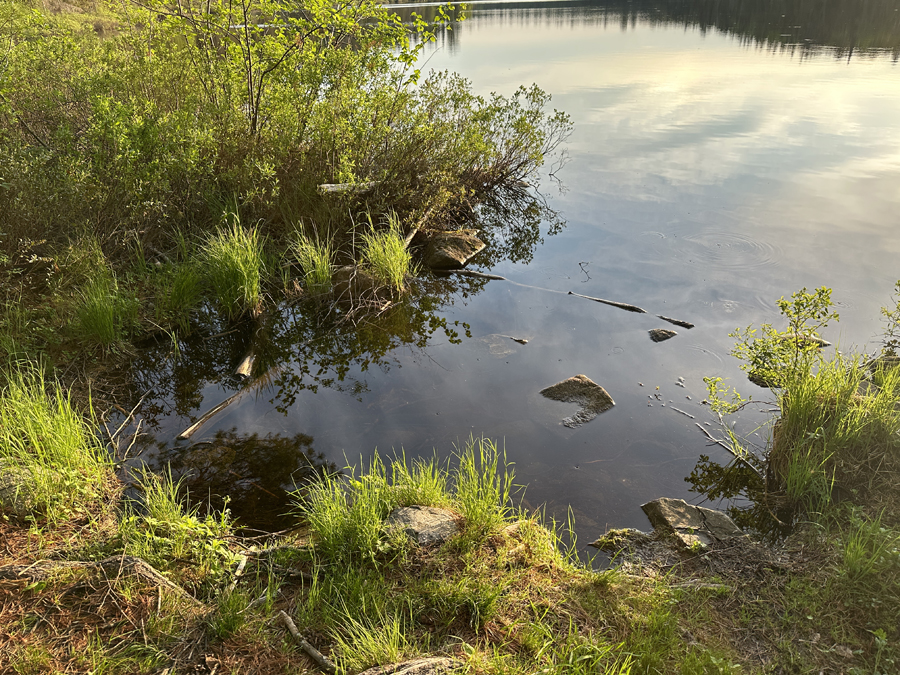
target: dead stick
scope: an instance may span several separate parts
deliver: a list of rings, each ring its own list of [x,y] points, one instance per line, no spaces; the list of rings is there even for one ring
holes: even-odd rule
[[[661,315],[657,315],[657,317],[665,321],[675,325],[689,329],[693,328],[695,326],[692,323],[668,317]]]
[[[616,307],[628,311],[638,313],[647,313],[646,310],[631,304],[616,302],[584,295],[569,291],[568,294]]]
[[[241,575],[242,575],[247,564],[247,560],[248,560],[246,555],[241,555],[240,558],[239,563],[236,569],[232,580],[226,590],[226,593],[231,593],[235,589],[239,579]]]
[[[243,396],[246,390],[242,389],[201,416],[199,420],[190,426],[177,437],[180,441],[190,439],[193,434],[213,417],[236,400]]]
[[[302,637],[293,621],[287,613],[282,610],[279,614],[282,620],[291,634],[299,643],[301,647],[323,671],[332,675],[336,673],[337,669],[334,663],[329,660]]]
[[[756,473],[761,479],[765,480],[765,478],[760,471],[739,454],[731,447],[727,445],[722,441],[712,436],[699,422],[695,422],[696,426],[714,443],[719,445],[725,449],[739,461]]]
[[[492,280],[507,280],[506,278],[498,275],[491,274],[470,270],[461,269],[459,270],[446,270],[449,273],[478,278],[482,278]]]

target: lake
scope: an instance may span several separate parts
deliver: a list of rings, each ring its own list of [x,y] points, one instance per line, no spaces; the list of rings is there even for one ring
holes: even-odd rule
[[[322,317],[299,306],[283,308],[254,328],[186,340],[173,360],[170,344],[151,349],[136,370],[137,395],[152,389],[141,410],[147,435],[135,446],[140,460],[189,476],[194,496],[232,494],[232,509],[248,524],[262,528],[283,522],[285,489],[325,469],[364,464],[374,453],[447,457],[470,436],[494,438],[514,465],[526,506],[563,521],[571,508],[581,542],[591,541],[608,527],[649,527],[639,505],[662,495],[702,502],[685,480],[702,454],[727,463],[728,452],[708,442],[696,423],[715,434],[717,423],[705,405],[704,376],[721,376],[747,396],[771,401],[773,394],[748,382],[730,353],[734,328],[778,320],[777,299],[803,287],[831,286],[842,319],[824,334],[841,349],[878,349],[881,305],[887,305],[900,271],[900,2],[635,2],[472,3],[465,19],[424,49],[423,69],[454,69],[470,79],[476,92],[511,94],[519,85],[535,83],[553,95],[552,105],[571,114],[574,124],[564,167],[549,163],[540,187],[550,209],[509,214],[488,228],[489,249],[471,266],[509,280],[427,279],[418,285],[413,302],[355,326],[322,332]],[[576,429],[561,424],[578,406],[545,399],[540,389],[580,373],[606,388],[617,405]],[[186,441],[175,438],[202,414],[242,390],[242,394]],[[770,404],[746,411],[738,426],[748,433],[770,420]],[[232,371],[251,349],[260,374],[249,388]],[[639,305],[649,313],[637,314],[579,298],[569,292]],[[677,336],[655,344],[647,334],[651,328],[673,328]],[[655,318],[660,314],[695,324],[690,331]],[[765,426],[754,433],[757,444],[766,442]],[[435,8],[419,4],[414,8],[429,17]]]

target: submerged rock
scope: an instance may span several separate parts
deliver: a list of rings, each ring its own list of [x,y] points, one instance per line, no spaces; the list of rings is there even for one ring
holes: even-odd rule
[[[672,338],[677,335],[676,331],[668,329],[662,329],[658,328],[649,330],[649,335],[652,341],[657,342],[661,342]]]
[[[461,669],[464,665],[459,661],[449,657],[426,657],[400,663],[373,667],[364,671],[358,675],[445,675]]]
[[[400,507],[391,512],[387,519],[388,528],[400,528],[412,539],[422,546],[443,543],[459,532],[456,515],[447,510],[434,507],[417,506]]]
[[[579,374],[544,389],[539,393],[547,398],[558,401],[578,403],[582,408],[578,413],[562,420],[562,424],[571,428],[576,428],[593,419],[599,414],[613,407],[615,403],[606,390],[583,374]]]
[[[687,547],[707,546],[713,543],[746,536],[729,517],[720,511],[692,505],[680,499],[659,498],[641,506],[654,528],[672,534]]]
[[[477,230],[465,230],[429,233],[424,253],[424,265],[433,270],[446,270],[463,268],[474,256],[485,248],[486,244],[477,238]]]

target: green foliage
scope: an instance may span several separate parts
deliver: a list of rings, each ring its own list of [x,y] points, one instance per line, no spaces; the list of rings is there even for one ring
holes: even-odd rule
[[[203,292],[202,275],[195,264],[189,262],[165,266],[151,275],[154,295],[154,323],[163,328],[177,328],[184,332],[188,331],[190,320],[190,312],[199,304]]]
[[[459,466],[450,476],[433,461],[418,461],[411,468],[405,467],[405,459],[398,458],[392,461],[390,473],[378,455],[373,458],[364,474],[357,477],[352,470],[348,476],[333,475],[311,484],[297,497],[297,506],[308,521],[316,542],[316,551],[323,561],[343,564],[373,562],[380,554],[395,552],[405,538],[391,538],[384,528],[384,520],[393,508],[412,504],[448,506],[457,509],[465,519],[467,540],[476,541],[503,522],[511,507],[509,503],[512,478],[510,467],[492,441],[485,439],[471,439],[457,455]],[[447,484],[452,484],[452,491],[446,491]]]
[[[195,565],[202,576],[220,574],[235,559],[224,538],[230,534],[230,516],[227,509],[217,515],[198,516],[198,507],[186,508],[179,493],[182,480],[174,481],[170,473],[158,475],[145,471],[138,484],[144,496],[141,505],[128,504],[119,524],[119,532],[125,552],[146,560],[157,568],[166,569],[176,562],[188,561]]]
[[[424,43],[433,38],[436,28],[415,17],[410,26],[374,0],[335,4],[318,0],[303,3],[303,13],[281,0],[248,0],[243,3],[152,0],[91,5],[103,18],[31,11],[24,3],[3,3],[0,38],[6,47],[0,73],[0,206],[9,242],[24,238],[56,240],[90,230],[110,253],[135,235],[148,242],[187,223],[206,229],[218,223],[222,202],[236,203],[246,223],[261,220],[275,233],[288,231],[286,214],[313,219],[332,231],[349,232],[352,194],[335,198],[316,193],[322,183],[377,184],[367,199],[374,212],[396,210],[404,221],[428,214],[451,221],[471,216],[471,207],[496,189],[532,174],[570,130],[567,116],[543,112],[549,97],[537,88],[523,89],[509,98],[474,96],[464,79],[437,73],[422,80],[413,66]],[[100,36],[93,24],[110,28]],[[440,10],[437,26],[449,20]]]
[[[728,335],[738,340],[730,353],[744,362],[741,367],[747,372],[753,381],[764,386],[781,387],[786,378],[809,371],[821,346],[819,331],[827,326],[830,321],[837,321],[840,315],[832,309],[831,289],[822,287],[810,293],[805,287],[792,295],[790,301],[782,297],[777,304],[788,325],[786,330],[780,332],[767,322],[757,329],[750,326],[745,329],[738,329]]]
[[[77,331],[80,338],[88,342],[97,344],[105,348],[109,348],[124,341],[129,331],[137,321],[138,309],[138,302],[136,298],[121,288],[114,277],[108,277],[105,269],[93,279],[81,291],[76,307]]]
[[[881,313],[885,320],[885,327],[883,331],[883,348],[885,353],[896,356],[900,350],[900,279],[895,283],[894,292],[892,298],[892,307],[881,307]]]
[[[205,274],[212,292],[220,308],[228,319],[235,319],[247,313],[256,313],[261,307],[261,288],[264,263],[262,244],[257,228],[244,229],[236,215],[232,214],[226,217],[230,224],[219,230],[207,240],[202,252]]]
[[[405,244],[397,215],[392,213],[388,218],[388,226],[386,230],[373,230],[362,235],[363,248],[362,253],[363,266],[382,284],[386,286],[393,292],[398,293],[404,290],[407,278],[413,273],[412,256]]]
[[[308,237],[298,230],[295,235],[292,247],[293,254],[302,271],[306,289],[310,294],[317,295],[330,291],[332,283],[332,263],[334,255],[330,242]]]
[[[42,515],[52,523],[62,522],[76,513],[86,513],[112,492],[112,466],[106,450],[100,446],[81,414],[74,409],[68,396],[57,383],[48,384],[38,366],[23,366],[3,374],[6,384],[0,393],[0,455],[7,478],[19,483],[14,500],[38,516]]]

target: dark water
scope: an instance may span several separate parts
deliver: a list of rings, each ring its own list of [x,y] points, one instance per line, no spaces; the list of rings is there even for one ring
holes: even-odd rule
[[[284,509],[283,490],[322,470],[359,463],[373,452],[447,456],[471,435],[495,438],[514,463],[528,505],[564,520],[570,506],[583,542],[612,526],[648,527],[639,505],[660,495],[700,501],[685,481],[702,453],[727,462],[726,451],[708,444],[695,423],[714,423],[705,405],[703,376],[722,376],[745,393],[767,400],[772,395],[748,382],[728,353],[734,328],[777,319],[776,299],[803,287],[832,286],[842,318],[825,336],[842,347],[876,347],[880,312],[900,274],[900,69],[900,2],[847,2],[574,2],[471,5],[466,20],[426,49],[427,68],[459,70],[479,92],[511,93],[520,84],[536,83],[553,94],[553,105],[570,113],[575,123],[559,193],[549,178],[543,186],[564,225],[544,220],[536,209],[511,215],[486,231],[493,244],[475,267],[505,276],[508,281],[441,279],[421,282],[412,301],[358,327],[346,323],[336,331],[328,318],[300,306],[272,313],[259,324],[220,337],[196,336],[175,358],[167,344],[150,351],[136,379],[137,393],[153,388],[142,409],[147,433],[140,459],[192,474],[194,495],[231,493],[233,510],[249,524],[271,525]],[[576,430],[559,424],[576,406],[543,399],[540,389],[581,372],[607,388],[616,407]],[[193,420],[244,387],[245,393],[187,441],[174,440]],[[636,304],[651,312],[642,316],[568,295],[568,291]],[[251,348],[258,354],[251,386],[243,385],[232,370]],[[747,432],[769,419],[766,405],[740,420]],[[646,331],[674,327],[677,337],[654,344]],[[686,320],[697,325],[689,331],[654,318],[655,313]],[[504,336],[528,339],[524,346]]]

